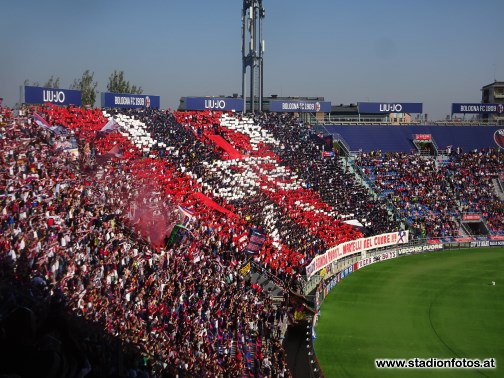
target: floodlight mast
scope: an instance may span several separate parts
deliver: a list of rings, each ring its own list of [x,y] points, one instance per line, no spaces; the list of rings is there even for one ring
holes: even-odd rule
[[[265,16],[265,11],[262,5],[262,0],[243,0],[242,19],[242,96],[244,103],[244,112],[247,112],[246,89],[246,83],[247,67],[250,67],[250,103],[249,110],[252,114],[256,111],[262,111],[263,93],[263,87],[264,83],[263,76],[263,57],[264,51],[263,28],[263,20]]]

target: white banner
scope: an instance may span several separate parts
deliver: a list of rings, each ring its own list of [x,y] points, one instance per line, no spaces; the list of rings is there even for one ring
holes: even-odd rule
[[[351,255],[378,248],[401,244],[408,243],[409,231],[399,231],[397,232],[387,233],[365,238],[355,240],[340,244],[329,249],[324,254],[316,256],[306,268],[306,272],[308,279],[323,268],[340,259]]]
[[[440,244],[428,244],[419,246],[415,246],[399,248],[397,249],[397,253],[402,256],[403,255],[434,251],[441,250],[442,250],[444,246],[441,242]]]
[[[358,261],[357,264],[357,268],[356,270],[354,265],[354,271],[375,263],[395,258],[398,256],[397,252],[393,251],[389,252],[385,252],[379,255],[372,257],[368,257]]]

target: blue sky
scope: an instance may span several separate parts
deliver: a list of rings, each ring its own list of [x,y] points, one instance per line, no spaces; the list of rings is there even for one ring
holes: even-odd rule
[[[441,119],[449,113],[452,102],[480,102],[480,88],[494,80],[504,80],[504,0],[364,0],[358,1],[320,0],[307,1],[289,0],[262,0],[267,15],[264,21],[265,55],[265,95],[276,94],[286,96],[323,96],[334,104],[374,101],[424,102],[424,111],[432,118]],[[0,0],[0,95],[8,105],[13,105],[19,97],[19,86],[26,80],[44,82],[52,75],[60,77],[61,87],[66,88],[87,69],[93,71],[100,91],[105,91],[108,77],[115,69],[124,70],[126,79],[143,88],[145,94],[160,95],[162,108],[177,108],[180,96],[228,95],[241,92],[241,0],[130,1],[92,0],[46,0],[42,1],[18,0],[14,1]]]

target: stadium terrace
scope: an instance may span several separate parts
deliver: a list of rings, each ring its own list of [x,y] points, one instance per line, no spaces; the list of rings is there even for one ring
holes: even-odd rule
[[[56,337],[62,348],[48,357],[68,377],[71,371],[108,377],[110,368],[143,376],[226,376],[291,377],[292,356],[286,354],[290,329],[308,324],[317,312],[316,293],[362,266],[397,256],[399,252],[434,251],[453,244],[461,245],[504,240],[502,179],[504,175],[500,155],[490,139],[485,148],[464,149],[439,137],[434,131],[420,141],[396,134],[388,141],[408,144],[413,152],[390,152],[341,148],[336,135],[325,135],[290,111],[249,114],[213,110],[191,111],[168,111],[155,108],[89,108],[43,104],[11,109],[0,106],[0,278],[1,308],[9,309],[1,319],[0,353],[10,358],[20,353],[19,337],[26,329],[35,337],[24,340],[34,356],[41,357],[39,346],[53,351],[47,336]],[[25,364],[16,364],[13,357],[5,365],[14,372],[45,375],[44,366],[25,358]],[[119,105],[127,105],[131,98],[115,96]]]

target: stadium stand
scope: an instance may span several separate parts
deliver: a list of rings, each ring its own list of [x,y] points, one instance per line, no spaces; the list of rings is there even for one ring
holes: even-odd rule
[[[398,207],[402,216],[415,231],[418,237],[431,237],[458,236],[458,225],[455,219],[460,213],[456,205],[453,193],[441,171],[436,165],[434,160],[417,155],[410,155],[403,153],[387,153],[383,155],[379,152],[361,153],[357,159],[357,163],[380,190],[380,194]]]
[[[331,247],[366,236],[399,230],[404,223],[419,238],[459,238],[463,213],[480,213],[492,236],[503,236],[503,202],[495,193],[494,180],[503,174],[497,150],[452,153],[442,159],[403,152],[364,151],[351,160],[324,154],[316,130],[290,115],[260,113],[253,116],[219,112],[174,112],[151,109],[89,109],[48,105],[23,108],[18,118],[9,109],[0,107],[0,207],[1,225],[0,248],[0,325],[2,329],[0,354],[16,356],[29,349],[36,363],[15,365],[15,357],[4,372],[22,374],[48,368],[57,376],[226,376],[289,377],[282,339],[287,324],[303,299],[299,294],[307,264]],[[274,281],[280,296],[251,279],[251,263]],[[49,332],[36,326],[44,323],[54,309],[62,325]],[[256,253],[247,253],[254,231],[261,241]],[[51,353],[51,366],[42,363],[45,351]]]
[[[417,134],[431,134],[433,138],[442,150],[449,146],[458,147],[465,151],[479,150],[485,148],[487,148],[493,144],[493,134],[500,127],[494,126],[459,126],[453,125],[449,126],[435,125],[430,126],[420,125],[405,125],[401,126],[379,125],[368,125],[364,126],[360,125],[351,126],[345,125],[327,125],[323,126],[316,126],[316,130],[323,133],[334,134],[340,134],[348,144],[352,151],[362,151],[367,152],[379,150],[383,152],[398,152],[411,153],[415,148],[412,142],[412,135]]]
[[[232,371],[241,371],[245,374],[287,374],[276,328],[284,317],[285,309],[281,303],[273,306],[268,294],[239,275],[234,265],[229,242],[221,244],[217,234],[219,215],[203,205],[194,209],[200,214],[206,214],[190,226],[195,237],[187,238],[175,248],[168,249],[150,244],[123,214],[131,209],[120,208],[130,202],[127,197],[147,188],[150,193],[158,191],[149,171],[167,169],[162,163],[151,158],[129,159],[112,158],[98,174],[79,170],[78,163],[67,154],[52,148],[47,130],[34,129],[24,124],[13,127],[2,141],[5,153],[2,163],[4,190],[2,198],[2,255],[3,273],[19,274],[23,270],[30,288],[35,284],[63,294],[66,308],[83,318],[102,325],[109,333],[139,347],[144,355],[152,359],[149,368],[156,372],[171,369],[198,374],[217,376]],[[71,129],[78,129],[79,121],[71,117],[62,118],[53,108],[51,120]],[[268,366],[263,366],[259,357],[263,355],[275,356]],[[108,142],[102,142],[104,152],[118,140],[116,136]],[[101,122],[95,125],[95,132],[105,124]],[[12,136],[21,134],[23,138],[19,142]],[[220,229],[224,237],[233,235]],[[159,174],[161,181],[170,177]],[[89,138],[91,133],[77,133]],[[93,118],[97,113],[90,111],[88,115]],[[45,109],[36,109],[46,116]],[[77,113],[71,108],[67,114]],[[92,361],[91,369],[97,368]]]
[[[499,151],[493,148],[470,152],[457,154],[454,150],[447,163],[448,180],[453,188],[462,213],[472,213],[481,214],[487,225],[490,229],[491,234],[496,235],[502,235],[504,228],[504,212],[503,201],[497,194],[493,181],[498,179],[503,170],[499,155]]]
[[[418,237],[442,238],[463,237],[459,230],[463,214],[468,213],[480,214],[490,228],[491,235],[500,235],[503,226],[502,217],[504,210],[502,200],[497,196],[492,180],[499,176],[501,169],[497,149],[483,149],[479,151],[464,153],[455,148],[446,159],[438,160],[432,157],[399,153],[383,153],[379,151],[358,154],[356,164],[361,167],[366,175],[378,188],[381,194],[399,208],[402,215],[413,229]]]

